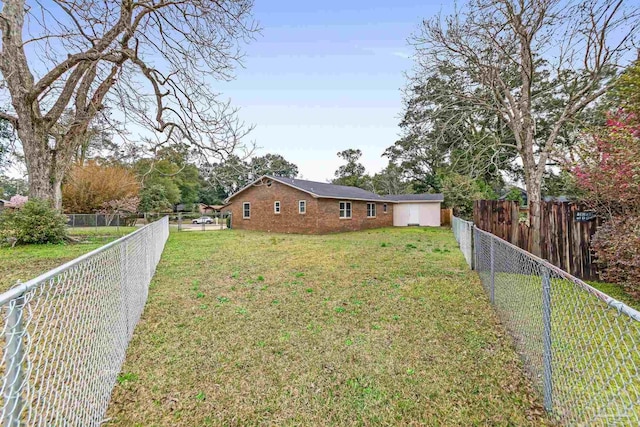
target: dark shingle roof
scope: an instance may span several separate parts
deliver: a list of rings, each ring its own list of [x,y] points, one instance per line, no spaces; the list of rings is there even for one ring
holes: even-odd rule
[[[330,198],[359,199],[377,201],[391,200],[390,199],[357,187],[337,185],[334,184],[310,181],[293,178],[276,177],[268,176],[272,179],[290,185],[303,191],[311,193],[320,197]]]
[[[228,197],[227,201],[262,179],[266,178],[274,180],[311,194],[317,197],[324,198],[386,202],[421,201],[443,201],[443,194],[419,194],[397,195],[386,195],[382,196],[366,190],[356,187],[331,184],[331,183],[311,181],[294,178],[279,177],[266,175],[262,177]]]
[[[421,194],[409,194],[391,195],[385,196],[388,200],[397,201],[443,201],[444,199],[443,194],[438,193],[436,194],[423,193]]]

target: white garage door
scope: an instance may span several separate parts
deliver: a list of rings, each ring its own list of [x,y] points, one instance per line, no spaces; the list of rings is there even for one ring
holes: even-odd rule
[[[440,226],[440,202],[429,202],[427,203],[399,203],[393,206],[393,224],[396,226],[418,225],[423,226]]]
[[[418,225],[420,224],[419,211],[419,205],[415,204],[408,205],[409,209],[409,214],[408,225]]]

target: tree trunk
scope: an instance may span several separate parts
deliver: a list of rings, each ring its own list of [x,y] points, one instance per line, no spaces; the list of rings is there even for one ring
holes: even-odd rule
[[[56,209],[60,211],[62,210],[62,192],[61,188],[62,180],[57,178],[57,174],[50,165],[43,164],[39,162],[34,165],[33,164],[28,167],[29,189],[29,197],[50,201],[52,206]]]
[[[541,189],[540,182],[534,178],[534,179],[527,180],[526,184],[527,190],[529,213],[529,217],[532,243],[531,244],[531,252],[537,256],[542,256],[541,244],[542,240],[541,231],[542,218],[541,217]]]
[[[56,209],[62,211],[62,195],[61,188],[62,180],[67,165],[58,161],[55,150],[49,149],[48,140],[45,132],[29,131],[19,128],[19,134],[23,147],[28,175],[29,187],[29,197],[50,201],[52,206]]]

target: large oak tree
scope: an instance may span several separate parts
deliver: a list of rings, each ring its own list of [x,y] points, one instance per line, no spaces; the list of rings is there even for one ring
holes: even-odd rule
[[[515,150],[521,163],[529,199],[534,252],[539,253],[540,241],[540,203],[542,181],[549,162],[566,141],[564,137],[575,123],[577,116],[612,87],[619,68],[629,54],[638,25],[638,10],[631,1],[614,0],[563,1],[559,0],[470,0],[464,9],[449,16],[426,20],[413,40],[417,49],[418,75],[431,77],[446,67],[456,78],[456,89],[443,94],[443,108],[453,111],[462,107],[498,117],[509,129],[511,141],[486,140],[482,143],[499,143]]]
[[[156,144],[187,143],[202,152],[222,156],[233,151],[246,131],[227,102],[222,102],[210,86],[211,79],[231,79],[234,67],[241,58],[239,44],[251,38],[256,28],[251,18],[252,0],[54,0],[46,2],[22,0],[3,0],[0,12],[0,74],[0,95],[10,101],[12,110],[0,113],[16,130],[24,152],[31,196],[51,200],[58,209],[61,205],[61,184],[78,148],[87,138],[87,133],[106,105],[112,106],[126,127],[136,129],[143,127],[151,131]]]

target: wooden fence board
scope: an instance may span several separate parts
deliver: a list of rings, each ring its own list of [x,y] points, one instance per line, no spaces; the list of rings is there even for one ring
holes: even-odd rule
[[[452,222],[453,213],[453,209],[449,208],[443,208],[442,210],[441,208],[441,213],[440,218],[441,226],[451,226]]]
[[[542,216],[541,225],[541,254],[544,259],[575,276],[588,280],[598,279],[596,264],[592,262],[593,256],[590,245],[592,237],[601,221],[597,218],[591,221],[581,222],[575,220],[576,212],[582,211],[582,206],[573,203],[547,202],[542,202],[540,211]],[[521,209],[517,202],[488,200],[481,200],[474,203],[474,222],[478,228],[489,232],[519,247],[531,252],[532,248],[532,235],[530,227],[519,219]]]

